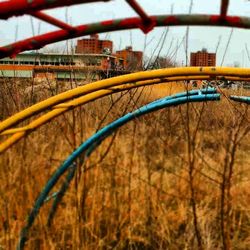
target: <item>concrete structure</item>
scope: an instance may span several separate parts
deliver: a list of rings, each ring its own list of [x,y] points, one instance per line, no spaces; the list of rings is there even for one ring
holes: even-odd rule
[[[116,52],[117,57],[123,58],[124,60],[124,65],[126,70],[130,70],[134,71],[138,70],[142,70],[143,52],[141,51],[133,51],[132,46],[129,46],[122,50]]]
[[[77,41],[76,50],[75,48],[76,53],[81,54],[100,54],[104,53],[108,54],[112,54],[113,50],[113,42],[109,40],[99,40],[99,38],[98,34],[93,34],[95,35],[91,35],[90,38],[88,38],[82,39]]]
[[[202,49],[202,51],[199,51],[195,53],[191,53],[190,60],[190,66],[216,66],[216,54],[214,53],[208,53],[206,49]]]
[[[33,53],[25,53],[17,55],[15,59],[9,58],[5,58],[0,60],[0,77],[10,77],[29,78],[33,77],[37,79],[45,77],[51,79],[57,79],[61,80],[74,78],[75,79],[81,79],[83,80],[87,78],[87,75],[92,74],[94,79],[98,79],[103,78],[110,76],[128,73],[122,69],[124,69],[124,60],[115,56],[111,55],[101,54],[77,54],[69,55],[55,54]]]
[[[117,52],[117,54],[112,54],[113,46],[113,42],[108,40],[99,40],[98,34],[96,34],[87,39],[78,40],[76,48],[76,53],[70,54],[48,53],[42,53],[32,52],[19,54],[14,58],[8,58],[0,59],[0,77],[7,77],[30,78],[41,79],[45,78],[50,79],[79,79],[84,80],[91,74],[93,75],[92,79],[95,80],[99,79],[127,73],[134,71],[142,70],[142,61],[143,53],[140,51],[133,51],[131,46],[125,49]]]

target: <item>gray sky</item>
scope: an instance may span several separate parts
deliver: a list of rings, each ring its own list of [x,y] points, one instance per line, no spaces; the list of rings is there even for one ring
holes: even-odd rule
[[[84,4],[67,8],[69,22],[74,25],[99,21],[108,19],[135,16],[136,14],[128,5],[124,0],[114,0],[107,3]],[[220,35],[222,39],[218,50],[217,59],[217,65],[221,64],[222,57],[224,53],[224,49],[227,43],[231,28],[203,27],[190,27],[189,44],[189,51],[196,51],[202,49],[203,47],[207,48],[209,52],[214,52]],[[250,49],[250,30],[238,29],[234,29],[231,41],[224,62],[224,66],[232,65],[236,62],[245,67],[250,67],[250,62],[248,59],[245,48],[246,43]],[[16,27],[18,27],[17,36],[18,40],[26,38],[32,35],[32,31],[31,18],[27,16],[12,18],[7,21],[0,21],[0,46],[15,41]],[[174,14],[188,13],[190,0],[137,0],[148,13],[154,15],[165,14],[169,14],[173,4]],[[107,38],[114,41],[115,49],[120,49],[132,44],[133,48],[137,50],[144,50],[145,35],[139,30],[131,30],[133,31],[112,32],[99,35],[102,39]],[[194,0],[192,13],[197,13],[218,14],[220,7],[220,0]],[[161,55],[166,55],[169,50],[170,45],[172,40],[173,46],[171,50],[173,50],[177,43],[181,41],[186,31],[186,27],[171,27],[162,51]],[[246,0],[230,0],[229,15],[250,16],[250,2]],[[157,45],[164,28],[155,28],[151,33],[147,35],[147,42],[151,42],[146,48],[146,53],[149,57]],[[40,33],[56,30],[57,28],[37,20],[33,19],[35,34],[38,34],[40,25]],[[66,18],[66,7],[59,9],[47,11],[46,12],[63,20]],[[185,53],[184,46],[180,46],[176,59],[179,64],[185,63]],[[53,46],[62,46],[66,43],[55,45]]]

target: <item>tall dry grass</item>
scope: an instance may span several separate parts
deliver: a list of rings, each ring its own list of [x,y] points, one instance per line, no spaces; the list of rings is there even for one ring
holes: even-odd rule
[[[105,141],[100,146],[85,163],[78,167],[77,173],[56,213],[51,225],[47,226],[47,218],[53,198],[45,204],[30,233],[26,248],[31,249],[209,249],[250,249],[250,213],[249,170],[250,166],[249,125],[249,112],[246,105],[231,103],[226,97],[219,102],[198,104],[189,104],[152,113],[127,124]],[[99,128],[141,105],[165,95],[182,91],[184,86],[180,83],[145,88],[131,91],[122,96],[119,93],[96,101],[75,109],[43,126],[0,156],[0,249],[14,249],[19,237],[19,233],[41,189],[53,172],[72,151]],[[63,91],[68,86],[58,84],[45,89],[33,88],[31,83],[25,82],[9,81],[2,84],[1,91],[1,119],[53,94]],[[58,191],[62,180],[53,191]]]

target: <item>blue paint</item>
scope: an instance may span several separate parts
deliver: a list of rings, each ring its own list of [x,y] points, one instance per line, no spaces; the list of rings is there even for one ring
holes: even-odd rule
[[[230,100],[231,99],[235,101],[244,103],[249,104],[250,104],[250,97],[244,96],[230,96]]]
[[[216,93],[216,89],[212,88],[206,89],[189,91],[171,96],[159,99],[140,108],[131,113],[129,113],[113,122],[101,129],[89,138],[76,149],[63,163],[55,172],[47,183],[42,191],[38,197],[32,210],[28,218],[26,226],[22,229],[19,242],[17,249],[19,250],[23,249],[28,236],[28,232],[38,214],[41,207],[44,203],[47,197],[52,189],[56,184],[59,179],[70,167],[74,168],[76,159],[83,156],[88,157],[97,147],[101,142],[116,130],[125,124],[134,119],[146,114],[168,107],[171,107],[183,104],[189,102],[202,102],[209,101],[220,100],[220,94]],[[67,178],[68,184],[72,178],[73,178],[74,174],[70,173],[71,177]]]

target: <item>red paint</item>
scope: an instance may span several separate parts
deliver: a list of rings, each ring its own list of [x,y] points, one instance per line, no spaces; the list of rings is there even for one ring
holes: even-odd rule
[[[211,24],[215,24],[219,23],[219,21],[221,18],[221,16],[215,15],[211,15],[209,21],[210,19]]]
[[[140,28],[145,34],[149,32],[155,27],[156,23],[155,19],[154,18],[150,18],[147,22],[142,22],[144,21],[140,18],[134,17],[136,18],[128,18],[124,19],[119,23],[119,27],[122,27],[122,29],[136,28]]]
[[[221,3],[221,12],[220,10],[221,17],[225,18],[227,15],[228,8],[229,4],[229,0],[222,0]]]
[[[37,18],[60,28],[66,30],[70,31],[74,31],[74,28],[70,25],[66,23],[62,22],[62,21],[57,19],[42,12],[38,11],[30,14],[34,16]]]
[[[146,33],[152,30],[156,26],[180,25],[184,25],[188,23],[189,17],[192,21],[192,16],[186,15],[178,16],[170,15],[172,16],[167,16],[161,22],[162,17],[157,18],[157,16],[153,17],[150,17],[151,22],[147,23],[143,23],[142,19],[137,17],[131,18],[126,18],[118,22],[118,20],[113,20],[113,25],[111,26],[106,25],[106,26],[97,25],[96,23],[83,25],[78,26],[74,27],[75,32],[70,32],[62,29],[57,31],[47,33],[17,42],[9,45],[8,49],[0,48],[0,58],[11,56],[27,50],[39,49],[46,45],[65,40],[95,33],[103,32],[107,32],[117,30],[132,29],[139,28]],[[246,28],[250,29],[250,18],[245,17],[245,22],[243,23],[240,17],[230,16],[223,18],[218,15],[207,16],[209,15],[194,15],[193,17],[198,17],[196,21],[192,22],[192,25],[212,25],[234,27]],[[186,18],[182,20],[182,16]],[[32,43],[32,41],[36,41],[36,43]],[[186,19],[186,22],[182,21]],[[94,24],[94,30],[92,28]]]
[[[144,10],[137,2],[136,0],[127,0],[128,3],[141,18],[142,19],[144,23],[150,22],[151,21],[150,18]]]
[[[107,21],[103,21],[102,20],[101,25],[106,26],[112,25],[114,22],[113,20],[105,20]]]
[[[225,16],[225,17],[217,15],[212,15],[210,18],[210,22],[215,25],[222,25],[234,27],[243,27],[243,24],[241,18],[237,16]]]
[[[138,28],[142,21],[140,18],[136,17],[132,18],[126,18],[121,21],[118,26],[119,27],[124,29],[129,28]]]
[[[79,36],[83,35],[84,31],[85,33],[87,29],[88,29],[89,25],[80,25],[82,26],[77,26],[79,27],[75,28],[76,37],[80,37]],[[77,35],[77,34],[81,34],[81,35]]]
[[[164,21],[164,24],[169,25],[177,25],[179,23],[177,18],[175,17],[177,16],[170,15],[172,16],[168,16]]]
[[[242,21],[240,17],[236,16],[228,16],[225,18],[228,23],[232,23],[233,26],[238,27],[243,27]]]
[[[151,20],[147,22],[142,22],[139,24],[139,28],[145,33],[143,34],[146,34],[153,30],[156,25],[156,21],[152,18],[153,19],[149,19]]]
[[[29,4],[28,0],[8,0],[1,2],[0,3],[0,19],[7,19],[13,16],[19,16],[25,14],[27,14],[32,11],[36,11],[54,8],[59,7],[68,6],[83,3],[103,1],[103,0],[55,0],[51,1],[45,0],[32,0]],[[109,0],[104,0],[106,1],[111,1]]]

